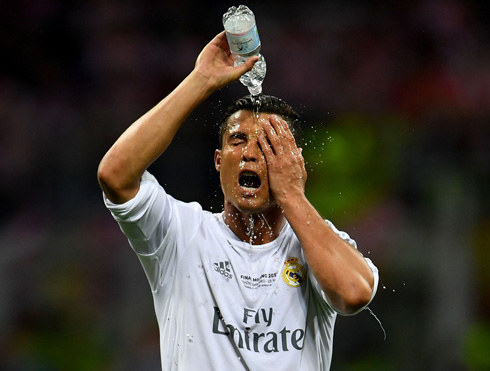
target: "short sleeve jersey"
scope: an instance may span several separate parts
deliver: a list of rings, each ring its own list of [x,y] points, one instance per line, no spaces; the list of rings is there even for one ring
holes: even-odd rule
[[[285,225],[276,239],[268,244],[256,245],[238,239],[223,221],[222,214],[203,211],[199,204],[181,202],[168,195],[152,175],[147,172],[143,176],[138,194],[126,203],[117,205],[105,198],[105,203],[120,226],[140,260],[152,289],[156,314],[159,326],[162,370],[328,370],[331,362],[333,331],[337,311],[331,306],[308,267],[300,243],[289,224]],[[326,221],[339,236],[356,248],[355,242],[345,233],[338,231],[330,222]],[[374,274],[377,288],[378,272],[370,260],[366,259]]]

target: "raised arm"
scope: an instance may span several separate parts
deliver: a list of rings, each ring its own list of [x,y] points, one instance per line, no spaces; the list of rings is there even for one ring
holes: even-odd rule
[[[296,145],[286,122],[273,115],[270,120],[263,123],[264,134],[259,140],[267,162],[271,192],[301,243],[309,266],[321,287],[328,297],[332,305],[343,313],[348,314],[355,313],[370,301],[374,288],[374,275],[359,251],[339,237],[323,219],[305,196],[304,189],[306,177],[306,172],[301,151]]]
[[[143,173],[166,149],[171,142],[180,126],[187,117],[195,108],[215,91],[238,79],[242,74],[251,69],[258,58],[253,56],[243,64],[234,68],[234,61],[230,52],[225,33],[221,32],[206,46],[199,55],[193,70],[170,94],[130,126],[119,138],[104,156],[98,168],[98,181],[105,194],[112,202],[121,203],[128,201],[135,196],[139,189],[140,179]]]

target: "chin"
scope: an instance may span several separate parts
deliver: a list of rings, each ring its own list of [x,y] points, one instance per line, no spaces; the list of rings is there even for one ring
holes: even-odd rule
[[[234,205],[241,213],[248,214],[258,214],[263,213],[273,208],[277,207],[276,203],[269,199],[262,201],[255,199],[243,199],[239,201]]]

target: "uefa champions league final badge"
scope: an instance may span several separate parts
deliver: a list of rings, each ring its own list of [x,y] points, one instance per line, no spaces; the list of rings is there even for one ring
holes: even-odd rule
[[[306,270],[302,265],[298,263],[298,258],[292,257],[285,261],[285,266],[282,272],[282,277],[284,281],[288,286],[292,287],[297,288],[303,285],[306,280]]]

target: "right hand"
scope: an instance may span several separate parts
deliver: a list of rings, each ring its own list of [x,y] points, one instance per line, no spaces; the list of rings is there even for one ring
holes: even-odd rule
[[[206,83],[211,91],[217,90],[237,80],[245,73],[251,70],[254,64],[258,61],[259,57],[255,56],[249,58],[241,65],[234,67],[234,58],[229,48],[225,31],[224,30],[206,45],[197,58],[194,70]]]

